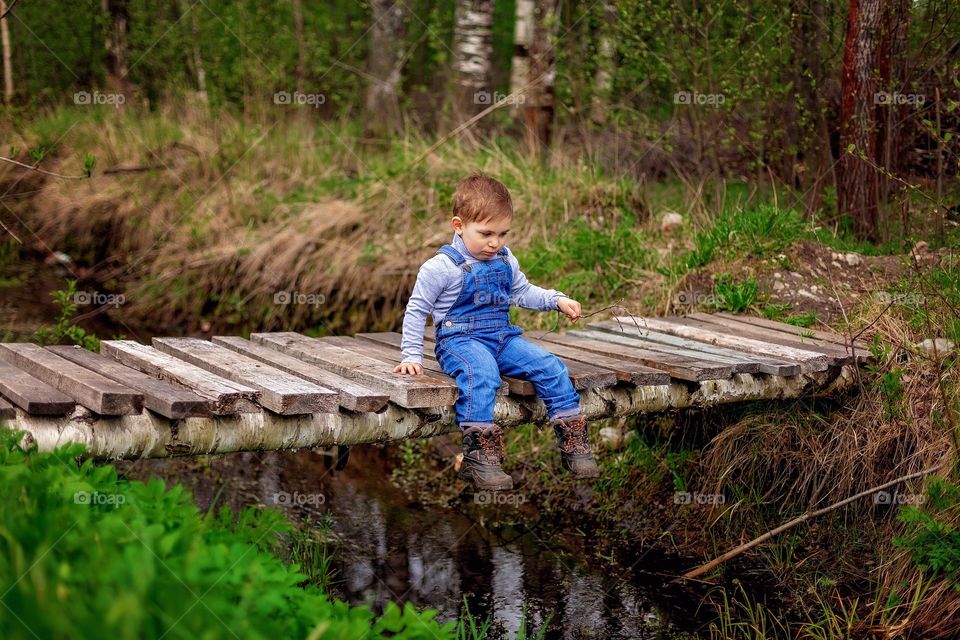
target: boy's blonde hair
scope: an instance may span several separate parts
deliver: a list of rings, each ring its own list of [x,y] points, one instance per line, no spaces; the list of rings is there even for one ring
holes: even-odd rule
[[[514,213],[510,194],[506,187],[500,182],[480,172],[475,172],[458,183],[453,198],[453,216],[459,216],[464,223],[513,218]]]

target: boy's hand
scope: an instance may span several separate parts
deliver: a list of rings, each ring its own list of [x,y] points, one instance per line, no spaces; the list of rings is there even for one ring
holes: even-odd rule
[[[397,373],[415,375],[423,375],[423,368],[421,364],[413,362],[403,362],[395,367],[392,372]]]
[[[571,321],[575,322],[581,317],[581,306],[579,302],[565,297],[559,297],[557,301],[558,309],[569,317]]]

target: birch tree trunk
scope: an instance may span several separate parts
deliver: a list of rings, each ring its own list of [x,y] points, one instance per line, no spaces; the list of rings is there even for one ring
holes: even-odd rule
[[[202,103],[206,105],[209,101],[207,92],[205,68],[200,48],[201,36],[198,15],[194,9],[191,18],[191,28],[193,44],[193,53],[195,70],[197,78],[198,97]]]
[[[525,124],[525,139],[529,150],[534,153],[539,153],[550,144],[554,116],[554,86],[555,74],[553,40],[555,36],[557,21],[556,17],[557,0],[536,0],[534,35],[530,53],[529,88],[524,104]]]
[[[399,88],[401,76],[401,49],[405,35],[406,9],[403,0],[371,0],[371,6],[373,13],[374,24],[371,30],[370,48],[368,56],[368,71],[371,77],[366,96],[367,130],[376,133],[396,133],[401,129],[402,121],[399,100]]]
[[[101,0],[101,7],[107,18],[107,25],[105,42],[106,56],[105,60],[109,86],[114,90],[126,92],[130,85],[128,77],[129,69],[129,46],[128,42],[129,24],[129,14],[127,0]]]
[[[604,7],[604,20],[599,33],[598,50],[598,66],[594,84],[594,90],[591,102],[591,120],[597,124],[601,124],[605,122],[611,94],[615,63],[616,48],[613,30],[617,17],[616,5],[612,2],[605,2]]]
[[[478,113],[492,103],[491,78],[493,0],[457,0],[455,14],[454,47],[455,63],[454,115],[458,123]]]
[[[511,94],[515,94],[525,87],[529,80],[530,62],[530,53],[534,32],[534,18],[535,4],[534,0],[517,0],[515,16],[514,43],[514,49],[511,68],[511,81],[510,90]],[[511,115],[515,118],[520,116],[521,110],[519,105],[522,98],[518,98],[510,107]]]
[[[298,62],[296,72],[296,89],[298,93],[303,94],[305,90],[306,60],[306,52],[302,6],[302,0],[294,0],[294,12],[295,34],[298,50]]]
[[[841,117],[841,150],[838,193],[838,206],[840,215],[850,215],[853,221],[855,233],[860,239],[878,241],[878,176],[876,170],[860,154],[871,160],[877,158],[877,133],[875,104],[877,89],[875,74],[877,58],[877,39],[879,35],[882,0],[849,0],[846,40],[843,59]],[[852,145],[852,154],[846,151]]]
[[[4,98],[6,104],[10,104],[13,98],[14,90],[12,71],[11,52],[11,46],[7,18],[5,15],[0,21],[0,41],[2,41],[3,72],[4,74]],[[0,0],[0,15],[6,14],[6,4],[4,0]]]

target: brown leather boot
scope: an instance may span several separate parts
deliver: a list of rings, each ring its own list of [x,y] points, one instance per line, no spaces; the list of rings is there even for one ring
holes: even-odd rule
[[[513,489],[513,478],[501,470],[501,465],[504,453],[504,446],[501,427],[495,425],[484,429],[477,426],[471,426],[463,431],[463,459],[459,473],[460,478],[471,483],[478,489],[495,491]]]
[[[575,478],[594,478],[600,476],[598,467],[592,455],[588,438],[586,417],[581,413],[579,416],[567,418],[558,418],[552,422],[557,439],[557,444],[561,454],[562,466],[570,471]]]

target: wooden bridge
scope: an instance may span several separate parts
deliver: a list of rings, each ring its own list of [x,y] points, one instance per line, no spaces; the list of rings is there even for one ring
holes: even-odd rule
[[[250,340],[238,337],[190,338],[153,338],[152,347],[128,340],[102,341],[100,355],[71,345],[44,347],[22,343],[0,343],[0,422],[22,431],[43,450],[70,441],[86,443],[96,458],[130,458],[359,444],[435,435],[455,429],[456,385],[434,359],[432,327],[427,327],[423,376],[402,376],[391,371],[399,361],[401,334],[389,332],[315,338],[289,332],[252,334]],[[683,317],[645,318],[627,317],[598,322],[565,334],[525,332],[523,336],[557,355],[566,364],[588,418],[595,419],[760,399],[772,400],[831,393],[854,383],[858,366],[871,358],[865,344],[834,333],[806,329],[754,317],[694,313]],[[546,420],[546,411],[529,381],[505,377],[497,398],[494,418],[505,426]]]

